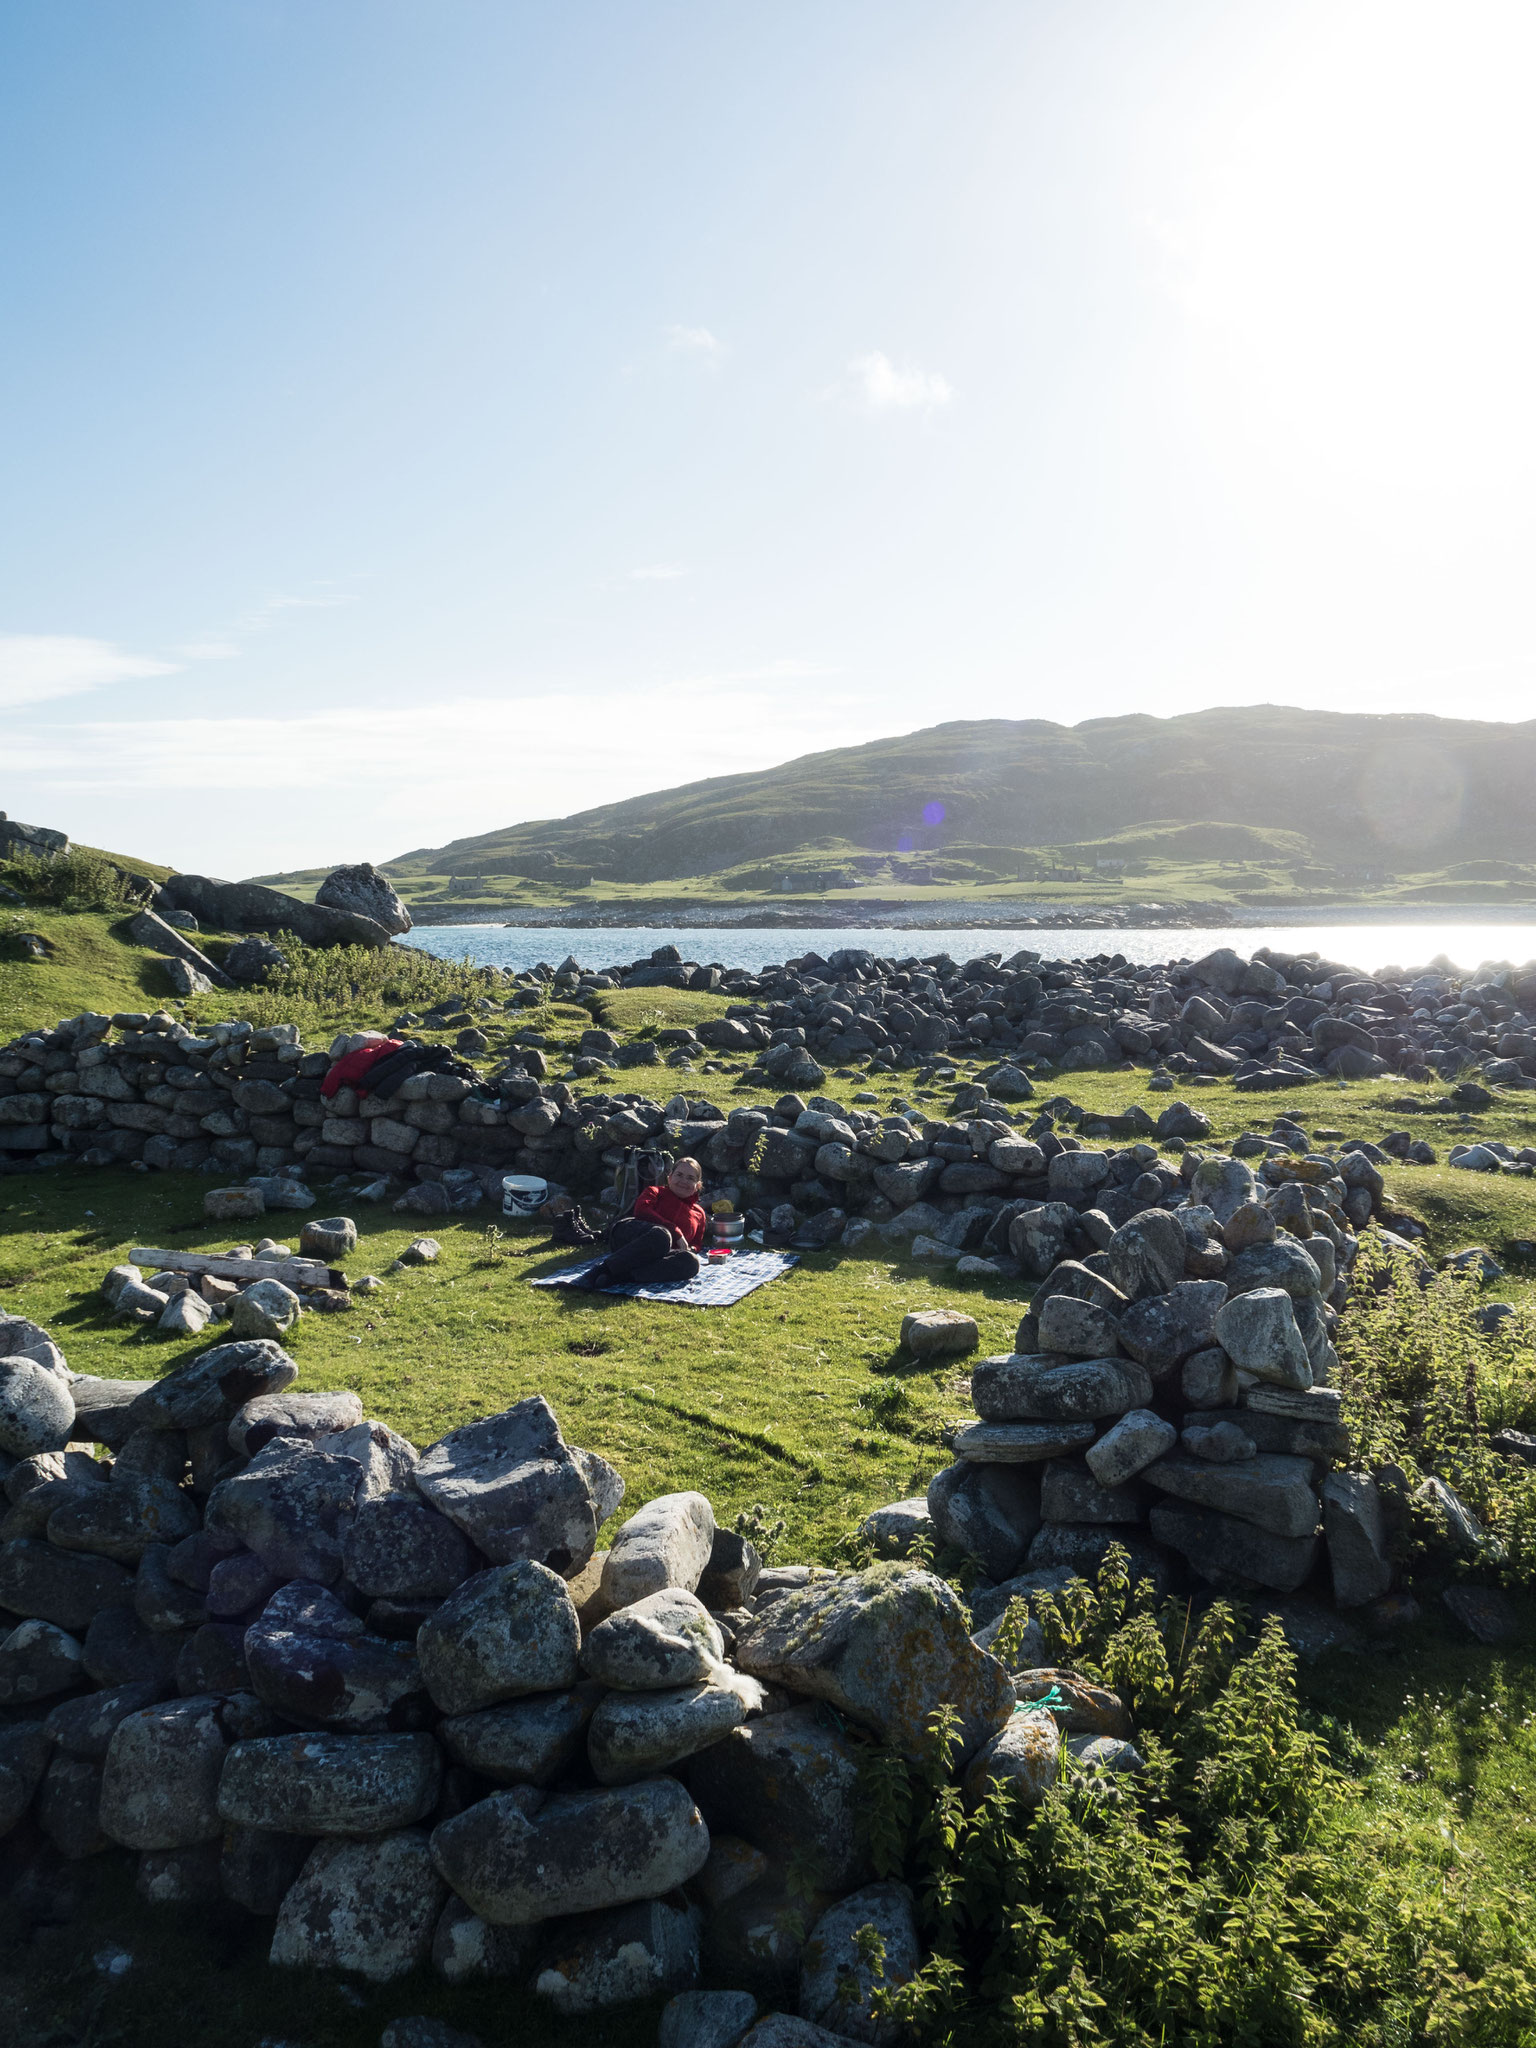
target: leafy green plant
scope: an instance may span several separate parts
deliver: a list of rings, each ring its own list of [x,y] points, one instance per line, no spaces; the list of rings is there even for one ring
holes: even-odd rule
[[[1176,2042],[1198,2048],[1374,2048],[1439,2039],[1524,2048],[1536,1999],[1512,1908],[1479,1916],[1447,1888],[1439,1899],[1412,1894],[1384,1854],[1366,1855],[1361,1796],[1300,1719],[1292,1654],[1274,1617],[1247,1647],[1232,1608],[1215,1601],[1203,1613],[1130,1584],[1124,1552],[1111,1551],[1096,1586],[1080,1582],[1036,1609],[1052,1655],[1119,1689],[1133,1707],[1146,1767],[1132,1778],[1067,1773],[1032,1811],[1014,1786],[996,1787],[968,1811],[954,1780],[959,1718],[948,1706],[933,1716],[927,1753],[915,1763],[876,1748],[864,1760],[861,1804],[876,1870],[913,1886],[929,1954],[910,1983],[876,1990],[874,2006],[925,2048],[1147,2048]]]
[[[15,852],[0,863],[0,879],[25,896],[30,902],[69,912],[122,909],[143,902],[144,885],[135,885],[123,871],[104,856],[84,848],[74,847],[58,855],[46,856]]]
[[[1394,1463],[1412,1486],[1434,1475],[1452,1488],[1489,1531],[1489,1541],[1475,1567],[1515,1587],[1536,1586],[1536,1471],[1491,1450],[1490,1429],[1512,1419],[1528,1420],[1529,1360],[1521,1354],[1524,1330],[1490,1336],[1478,1329],[1476,1280],[1446,1271],[1422,1281],[1408,1257],[1366,1240],[1356,1265],[1356,1301],[1339,1332],[1344,1401],[1358,1463],[1370,1469]],[[1405,1525],[1400,1543],[1412,1554],[1440,1541],[1434,1516],[1414,1512]]]
[[[734,1524],[735,1532],[743,1536],[754,1545],[765,1566],[769,1564],[786,1531],[786,1521],[783,1515],[770,1520],[769,1512],[761,1503],[737,1513]]]

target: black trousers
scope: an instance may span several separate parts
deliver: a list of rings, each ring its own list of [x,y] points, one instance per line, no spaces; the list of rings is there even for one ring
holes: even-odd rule
[[[661,1224],[632,1216],[619,1219],[609,1232],[609,1248],[604,1264],[611,1278],[627,1283],[658,1284],[692,1278],[700,1271],[700,1258],[691,1250],[674,1250],[671,1233]]]

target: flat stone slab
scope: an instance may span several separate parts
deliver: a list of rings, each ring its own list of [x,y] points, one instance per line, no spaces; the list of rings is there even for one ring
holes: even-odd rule
[[[957,1457],[976,1463],[1015,1464],[1041,1462],[1082,1449],[1092,1442],[1096,1433],[1093,1422],[1036,1422],[994,1423],[977,1421],[957,1429],[952,1444]]]

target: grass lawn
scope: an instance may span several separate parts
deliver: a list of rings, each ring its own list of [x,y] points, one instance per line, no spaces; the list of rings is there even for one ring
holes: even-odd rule
[[[946,1461],[939,1429],[967,1407],[956,1367],[919,1369],[895,1348],[901,1316],[914,1307],[962,1304],[979,1318],[984,1353],[1010,1349],[1025,1290],[1009,1284],[969,1285],[897,1258],[821,1254],[732,1308],[709,1312],[531,1289],[525,1281],[555,1265],[537,1229],[506,1225],[490,1211],[425,1221],[356,1206],[360,1243],[349,1272],[379,1272],[423,1229],[443,1245],[437,1264],[401,1273],[347,1314],[305,1317],[291,1342],[305,1388],[355,1387],[369,1410],[420,1444],[535,1391],[550,1398],[570,1440],[602,1452],[625,1476],[628,1508],[661,1491],[699,1488],[724,1522],[758,1504],[787,1523],[777,1561],[831,1559],[870,1507],[919,1491]],[[494,2042],[640,2044],[654,2039],[655,2007],[561,2026],[498,1986],[452,1991],[426,1977],[378,1990],[272,1972],[264,1965],[266,1926],[212,1910],[205,1921],[152,1912],[115,1868],[90,1865],[91,1909],[42,1942],[0,1952],[0,2037],[37,2041],[293,2043],[293,2048],[372,2048],[386,2019],[405,2012],[438,2013]],[[1465,1897],[1469,1911],[1509,1911],[1536,1937],[1536,1663],[1529,1649],[1483,1650],[1454,1628],[1428,1578],[1418,1586],[1423,1618],[1365,1656],[1333,1656],[1303,1673],[1304,1697],[1366,1793],[1358,1810],[1360,1858],[1394,1862],[1425,1895]],[[80,1371],[149,1380],[203,1347],[110,1324],[97,1290],[103,1273],[135,1244],[222,1250],[233,1233],[202,1218],[203,1177],[67,1170],[0,1179],[0,1308],[47,1324]],[[1275,1097],[1237,1096],[1226,1083],[1187,1090],[1225,1142],[1285,1111],[1317,1131],[1375,1138],[1405,1126],[1441,1151],[1469,1134],[1532,1142],[1536,1097],[1513,1096],[1470,1120],[1430,1107],[1443,1090],[1394,1082],[1308,1085]],[[1512,1248],[1536,1237],[1536,1182],[1439,1168],[1390,1168],[1390,1195],[1425,1221],[1436,1254],[1486,1241],[1508,1268],[1494,1292],[1522,1307],[1521,1343],[1529,1354],[1536,1262]],[[77,917],[48,967],[0,964],[0,1020],[9,1032],[87,1007],[145,1006],[142,959],[107,936],[108,918]],[[598,1020],[627,1034],[720,1012],[724,999],[643,989],[605,994],[594,1006]],[[761,1099],[737,1057],[712,1071],[636,1070],[604,1082],[665,1097],[676,1086],[725,1106]],[[1140,1072],[1065,1076],[1058,1087],[1091,1112],[1167,1105]],[[947,1111],[948,1084],[915,1096],[911,1077],[829,1077],[826,1093]],[[313,1043],[341,1021],[388,1021],[373,991],[294,1007]],[[493,1039],[531,1022],[568,1049],[590,1013],[567,1005],[490,1020]],[[89,1957],[115,1940],[137,1959],[110,1991]],[[255,1014],[256,1004],[223,995],[194,1007],[200,1015]],[[297,1237],[300,1216],[267,1218],[272,1235]],[[350,1208],[346,1196],[321,1193],[321,1208]]]

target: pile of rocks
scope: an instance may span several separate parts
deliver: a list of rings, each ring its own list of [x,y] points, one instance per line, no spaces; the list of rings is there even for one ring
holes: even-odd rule
[[[798,1047],[808,1069],[801,1078],[763,1061],[764,1072],[790,1086],[817,1085],[807,1066],[862,1061],[901,1069],[948,1056],[988,1057],[1058,1072],[1144,1064],[1169,1073],[1228,1076],[1245,1089],[1282,1088],[1326,1074],[1350,1079],[1394,1072],[1418,1080],[1480,1068],[1496,1086],[1536,1085],[1536,965],[1486,970],[1464,982],[1447,963],[1374,977],[1339,963],[1262,947],[1247,961],[1227,947],[1190,961],[1136,967],[1119,954],[1078,961],[1050,961],[1029,950],[957,963],[946,955],[894,960],[857,947],[803,956],[755,974],[682,961],[669,946],[647,959],[597,975],[584,973],[573,960],[518,977],[532,989],[544,985],[574,996],[608,987],[666,986],[717,991],[738,998],[727,1017],[696,1032],[703,1046],[730,1049]]]
[[[901,1502],[871,1518],[870,1536],[901,1549],[927,1524],[940,1541],[979,1558],[1000,1603],[1074,1573],[1090,1576],[1112,1541],[1127,1547],[1135,1570],[1167,1585],[1171,1553],[1209,1584],[1290,1594],[1319,1577],[1324,1547],[1336,1605],[1355,1608],[1380,1598],[1391,1584],[1386,1511],[1375,1477],[1334,1469],[1349,1457],[1332,1339],[1365,1226],[1382,1196],[1381,1173],[1361,1149],[1334,1155],[1306,1148],[1301,1132],[1283,1131],[1295,1149],[1269,1152],[1255,1172],[1244,1159],[1188,1153],[1176,1196],[1119,1222],[1094,1203],[1111,1165],[1103,1153],[1059,1153],[1059,1199],[1021,1212],[1009,1227],[1015,1255],[1040,1280],[1018,1329],[1014,1353],[981,1360],[969,1378],[976,1419],[954,1430],[955,1463],[932,1480],[925,1501]],[[939,1327],[910,1332],[914,1348],[954,1349],[954,1314]]]
[[[1059,1770],[1061,1716],[1017,1709],[1042,1696],[1041,1673],[1010,1677],[944,1581],[907,1564],[839,1574],[800,1565],[765,1571],[750,1539],[721,1527],[697,1492],[654,1498],[594,1549],[625,1488],[612,1465],[566,1440],[542,1397],[456,1430],[420,1453],[343,1393],[300,1393],[293,1360],[270,1339],[219,1344],[152,1384],[73,1376],[45,1331],[14,1319],[0,1330],[0,1458],[8,1507],[0,1539],[0,1827],[13,1873],[35,1855],[131,1852],[145,1898],[200,1907],[213,1892],[273,1921],[271,1960],[392,1978],[430,1961],[447,1980],[510,1977],[566,2015],[711,1980],[733,1986],[743,2034],[762,1999],[789,2003],[836,2038],[877,2036],[858,1929],[879,1928],[893,1985],[921,1961],[910,1895],[873,1880],[860,1765],[871,1739],[916,1756],[939,1704],[957,1708],[965,1797],[1007,1777],[1037,1799]],[[1136,1766],[1120,1703],[1064,1675],[1067,1734],[1119,1743],[1086,1762]]]

